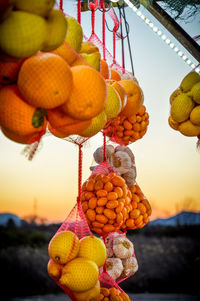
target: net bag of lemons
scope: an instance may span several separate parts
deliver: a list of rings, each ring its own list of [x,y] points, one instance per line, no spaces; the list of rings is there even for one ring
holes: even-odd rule
[[[178,89],[173,92],[170,97],[170,115],[168,121],[171,128],[178,131],[183,135],[189,137],[193,137],[197,136],[200,140],[200,76],[197,72],[193,71],[185,76],[180,85]]]
[[[106,271],[110,276],[112,279],[116,281],[116,283],[119,283],[126,279],[135,274],[138,269],[138,263],[135,254],[134,246],[132,242],[126,237],[126,234],[120,231],[116,231],[118,232],[113,232],[108,234],[104,239],[104,240],[106,247],[107,258],[106,259]]]
[[[77,203],[59,229],[49,243],[48,252],[49,252],[48,273],[53,280],[69,295],[72,300],[91,300],[91,298],[98,297],[100,293],[99,272],[99,268],[104,265],[106,258],[106,249],[103,241],[92,234],[85,219],[80,202]]]
[[[105,300],[110,301],[108,300],[112,301],[116,300],[117,301],[131,301],[131,299],[129,297],[119,286],[110,276],[107,272],[103,272],[100,276],[100,280],[99,278],[100,284],[100,295],[92,300],[96,301]]]

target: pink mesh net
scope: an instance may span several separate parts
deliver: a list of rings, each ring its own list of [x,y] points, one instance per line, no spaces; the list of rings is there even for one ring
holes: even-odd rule
[[[106,267],[105,266],[106,271],[110,276],[110,277],[118,283],[122,282],[123,281],[131,276],[135,274],[135,273],[138,269],[138,265],[137,260],[135,255],[134,246],[132,242],[126,237],[126,234],[121,232],[122,231],[116,231],[118,232],[113,232],[108,234],[104,240],[106,247],[107,252]]]

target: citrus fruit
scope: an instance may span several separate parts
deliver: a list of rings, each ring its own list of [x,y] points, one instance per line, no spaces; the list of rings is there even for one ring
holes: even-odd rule
[[[68,31],[65,40],[76,52],[79,52],[81,48],[83,37],[83,33],[82,28],[78,21],[75,18],[68,16],[66,18],[68,26]]]
[[[45,130],[46,124],[45,111],[43,110],[37,109],[26,102],[20,93],[17,85],[9,85],[0,89],[0,125],[7,130],[17,135],[22,136],[31,135],[35,133],[39,133]]]
[[[100,72],[104,79],[109,79],[110,77],[110,72],[107,62],[105,60],[101,59],[100,64]]]
[[[200,81],[200,76],[197,72],[193,71],[191,72],[185,76],[180,85],[181,90],[184,92],[188,92],[196,83]]]
[[[60,56],[70,65],[72,65],[72,63],[76,60],[81,58],[79,56],[72,47],[65,41],[59,46],[59,47],[52,51],[50,52],[56,54]]]
[[[119,72],[114,69],[110,68],[110,79],[116,80],[117,81],[121,80],[121,76]]]
[[[194,101],[198,104],[200,104],[200,82],[197,83],[193,86],[191,91],[191,95]]]
[[[171,94],[170,99],[170,104],[172,104],[175,98],[182,93],[182,90],[179,88],[177,89]]]
[[[91,137],[97,134],[105,125],[107,121],[107,116],[104,110],[100,114],[93,118],[91,123],[88,128],[86,128],[82,133],[81,131],[80,136],[87,137]]]
[[[120,97],[122,106],[121,108],[121,112],[123,110],[127,103],[127,96],[125,90],[119,82],[115,81],[112,84],[111,82],[112,88],[113,86],[118,93]]]
[[[13,61],[9,62],[5,62],[0,60],[0,84],[8,85],[7,84],[15,83],[17,80],[18,73],[22,63],[22,61],[16,62]]]
[[[169,124],[172,129],[177,130],[178,130],[179,123],[176,121],[170,116],[169,115],[168,122]]]
[[[47,268],[48,273],[51,278],[57,281],[61,276],[62,272],[62,270],[63,266],[57,263],[55,263],[51,258],[48,263]]]
[[[49,244],[48,249],[49,255],[55,262],[60,264],[64,264],[76,257],[78,253],[79,249],[79,240],[77,236],[73,232],[69,231],[62,231],[54,235]]]
[[[40,16],[26,12],[20,11],[12,11],[2,23],[0,23],[0,48],[7,54],[12,56],[21,58],[30,56],[34,54],[41,49],[44,41],[46,37],[47,31],[46,23],[45,19]]]
[[[195,104],[194,103],[191,98],[186,95],[187,94],[181,93],[183,94],[179,94],[174,100],[171,106],[171,116],[175,121],[180,122],[186,121],[189,117],[192,110]]]
[[[44,17],[48,16],[48,15],[52,9],[55,3],[55,0],[36,0],[32,1],[22,0],[14,0],[14,5],[17,10],[24,11],[39,15]]]
[[[104,244],[102,240],[94,236],[86,236],[80,240],[80,246],[79,250],[78,257],[81,257],[89,259],[95,262],[99,268],[100,267],[103,266],[104,262],[105,264],[106,256],[106,249]]]
[[[190,120],[186,120],[188,121],[183,122],[180,124],[178,129],[183,135],[191,137],[194,136],[198,136],[200,133],[200,126],[194,125]]]
[[[73,79],[73,83],[72,87],[71,94],[68,100],[61,108],[70,116],[75,119],[83,120],[87,120],[92,118],[100,114],[105,107],[107,99],[107,88],[106,84],[104,80],[98,72],[92,68],[88,66],[76,66],[71,68]]]
[[[60,284],[64,285],[70,289],[71,290],[77,292],[81,292],[86,291],[94,287],[98,280],[99,275],[99,271],[97,266],[96,263],[88,259],[84,258],[75,258],[66,264],[63,269],[61,278],[59,280]]]
[[[116,117],[117,117],[121,110],[121,100],[119,95],[114,87],[108,84],[107,83],[108,91],[108,95],[106,104],[105,109],[104,109],[107,116],[108,120],[113,119]]]
[[[34,106],[49,109],[59,106],[66,102],[69,98],[72,85],[72,73],[69,66],[67,62],[59,56],[55,54],[51,53],[42,53],[42,52],[28,58],[21,67],[18,77],[18,86],[21,93],[28,103]]]
[[[190,121],[195,125],[196,125],[200,126],[200,105],[199,105],[195,107],[194,107],[190,114]]]
[[[120,114],[128,117],[136,113],[138,113],[137,112],[143,103],[144,99],[142,90],[141,89],[138,84],[131,80],[123,80],[119,81],[119,83],[125,90],[127,97],[127,103],[126,105]]]
[[[83,43],[82,41],[80,52],[78,53],[82,53],[91,54],[89,53],[99,52],[99,51],[98,47],[91,42],[89,41],[84,41]]]
[[[1,127],[1,130],[4,135],[9,139],[17,143],[24,144],[30,144],[36,141],[39,141],[41,137],[45,132],[46,123],[45,121],[44,131],[39,132],[35,132],[31,134],[27,135],[16,134],[15,132],[10,130],[3,127]]]
[[[99,280],[98,280],[95,286],[90,289],[86,291],[77,293],[75,291],[74,295],[77,301],[89,301],[94,300],[94,298],[98,297],[100,293],[100,284]]]

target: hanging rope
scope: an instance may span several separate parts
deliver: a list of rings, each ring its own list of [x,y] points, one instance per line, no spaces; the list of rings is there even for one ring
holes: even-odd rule
[[[104,131],[103,132],[103,161],[106,161],[106,135]]]
[[[123,29],[122,24],[121,22],[120,27],[121,42],[122,56],[122,62],[123,74],[125,71],[125,61],[124,48],[124,44]],[[122,17],[121,8],[117,2],[117,6],[119,11],[119,15],[120,21]]]
[[[63,0],[60,0],[59,4],[59,8],[63,13]]]
[[[80,202],[81,191],[82,183],[82,144],[79,144],[79,155],[78,170],[78,194],[77,201]]]
[[[77,5],[77,20],[81,25],[81,0],[78,0]]]

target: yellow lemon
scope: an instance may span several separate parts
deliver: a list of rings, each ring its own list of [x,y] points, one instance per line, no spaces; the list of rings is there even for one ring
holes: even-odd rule
[[[91,123],[89,127],[80,134],[80,136],[87,137],[91,137],[97,134],[105,125],[107,121],[107,116],[104,110],[100,114],[93,118]]]
[[[180,124],[178,129],[183,135],[192,137],[193,136],[198,136],[200,133],[200,126],[195,125],[189,120],[186,121]]]
[[[194,108],[191,112],[190,117],[190,121],[195,125],[196,125],[200,126],[200,105],[199,105],[195,107]]]
[[[181,89],[177,89],[171,94],[170,99],[170,104],[172,104],[175,98],[182,93]]]
[[[21,11],[12,11],[2,23],[0,23],[0,46],[1,50],[7,54],[16,57],[21,58],[31,56],[37,52],[41,49],[47,34],[47,28],[45,19],[41,16]]]
[[[180,122],[186,121],[188,119],[191,112],[195,104],[194,103],[190,97],[183,93],[182,93],[175,98],[171,106],[171,116],[175,121]]]
[[[82,42],[81,46],[80,53],[84,53],[89,54],[96,52],[100,52],[99,51],[98,47],[91,42],[87,41],[83,41],[85,42]]]
[[[59,281],[61,283],[60,284],[64,285],[70,289],[71,290],[77,292],[82,292],[90,289],[95,286],[99,276],[99,271],[97,266],[95,262],[92,261],[85,258],[76,258],[67,263],[64,267],[62,271],[62,275]]]
[[[179,123],[174,120],[173,119],[171,116],[169,116],[168,121],[169,124],[172,129],[177,130],[178,130]]]
[[[107,83],[108,90],[108,94],[107,101],[105,109],[104,109],[107,116],[108,120],[113,119],[117,117],[121,110],[122,105],[121,102],[120,97],[115,88],[108,84]]]
[[[77,236],[77,235],[70,231],[63,231],[56,234],[55,235],[51,240],[48,247],[49,255],[55,262],[60,264],[64,264],[76,257],[78,253],[79,249],[79,240]]]
[[[78,21],[75,18],[71,17],[66,17],[67,22],[68,26],[68,31],[65,40],[76,52],[78,52],[80,51],[83,38],[83,33],[82,28]]]
[[[85,237],[80,240],[80,244],[78,256],[79,257],[87,258],[93,261],[100,267],[105,263],[106,257],[106,249],[104,244],[102,240],[94,236],[88,236],[86,237]]]
[[[48,263],[47,268],[48,273],[51,278],[57,281],[61,277],[62,271],[63,266],[57,263],[55,263],[51,258]]]
[[[89,65],[91,66],[98,71],[100,71],[100,62],[101,56],[99,52],[97,52],[89,54],[83,53],[80,54],[80,58],[78,58],[73,62],[71,66],[74,67],[72,66],[83,65]]]
[[[26,11],[35,14],[45,17],[48,16],[48,15],[52,9],[55,3],[55,0],[36,0],[32,1],[22,0],[14,0],[14,5],[17,10]]]
[[[93,287],[89,290],[83,292],[77,293],[75,291],[74,295],[77,301],[90,301],[94,300],[94,298],[98,297],[100,293],[100,284],[99,279],[94,287]]]
[[[200,76],[197,72],[193,71],[191,72],[185,76],[181,83],[180,87],[183,91],[184,92],[188,92],[196,83],[200,81]]]
[[[198,104],[200,104],[200,82],[197,83],[193,86],[191,91],[191,95],[194,101]]]

